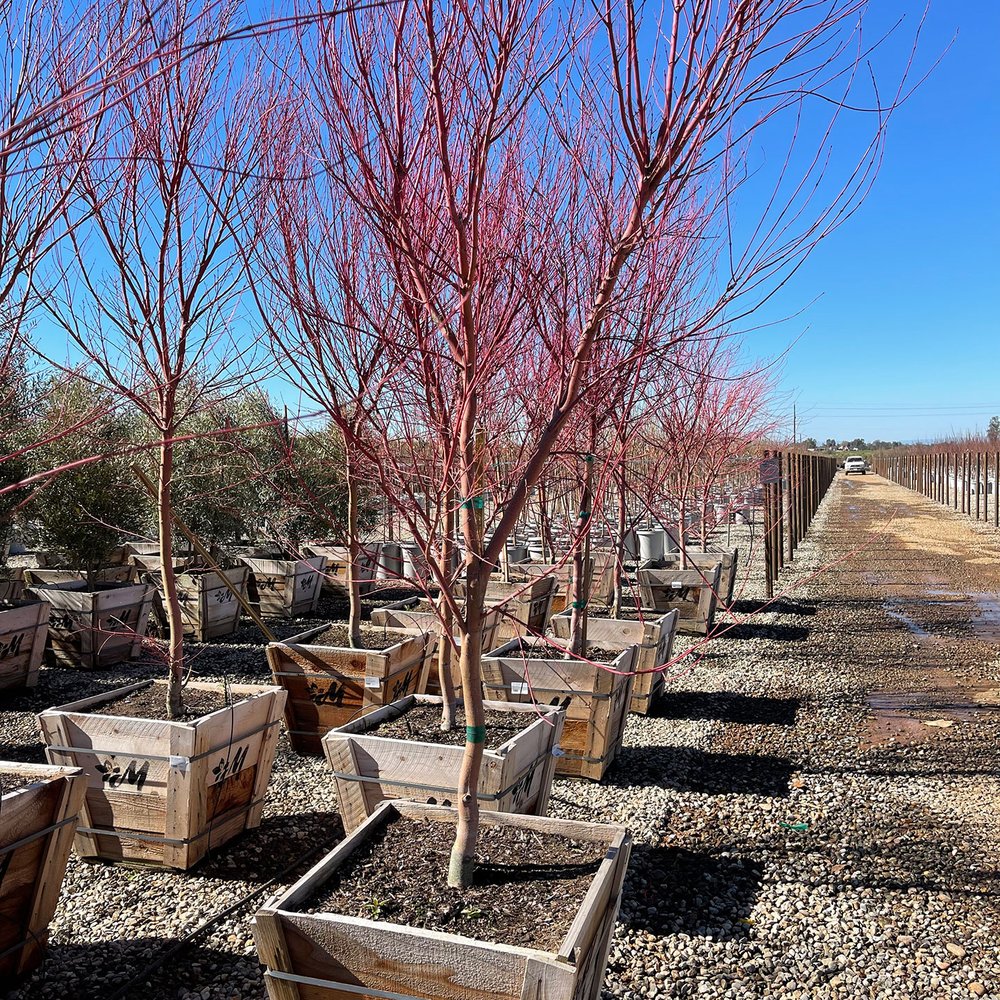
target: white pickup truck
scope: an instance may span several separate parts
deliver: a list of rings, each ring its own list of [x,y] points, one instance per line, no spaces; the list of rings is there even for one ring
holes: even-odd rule
[[[854,473],[866,474],[867,468],[867,462],[862,456],[848,456],[844,462],[844,468],[845,476]]]

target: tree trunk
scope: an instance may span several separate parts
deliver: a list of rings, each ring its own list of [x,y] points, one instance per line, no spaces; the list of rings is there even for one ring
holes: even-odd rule
[[[442,713],[440,725],[441,731],[448,732],[454,729],[457,703],[451,668],[453,651],[452,634],[454,630],[453,616],[450,604],[445,603],[443,617],[443,634],[439,643],[438,664],[439,685],[442,695]],[[443,580],[450,580],[453,570],[455,502],[454,490],[450,489],[447,494],[444,522],[444,537],[442,547],[442,555],[441,576]]]
[[[612,613],[612,618],[617,619],[621,617],[623,602],[623,584],[625,553],[625,539],[627,528],[626,466],[623,458],[618,471],[618,517],[616,547],[615,551],[614,590]]]
[[[348,591],[350,608],[349,613],[349,643],[352,648],[361,648],[361,626],[362,614],[359,573],[359,564],[361,553],[358,537],[358,512],[359,506],[358,485],[354,471],[350,448],[346,448],[345,472],[347,484],[348,518]]]
[[[473,883],[479,823],[478,782],[485,741],[485,718],[482,693],[481,666],[483,623],[483,604],[486,589],[482,561],[477,559],[469,563],[467,574],[465,625],[461,633],[460,667],[466,723],[466,742],[458,782],[458,821],[455,841],[452,848],[448,874],[448,886],[467,888]]]
[[[158,528],[161,564],[161,577],[168,628],[168,663],[167,712],[170,719],[178,718],[183,712],[182,687],[184,672],[183,626],[172,555],[173,525],[172,491],[171,486],[173,463],[173,430],[165,430],[160,448],[157,489]]]
[[[538,492],[540,516],[540,528],[543,550],[543,562],[555,561],[555,550],[549,514],[547,492],[541,480],[538,485]]]
[[[577,540],[573,558],[574,572],[572,609],[571,614],[571,651],[574,655],[583,657],[586,653],[588,606],[590,591],[590,533],[589,529],[592,514],[593,496],[593,485],[592,481],[594,457],[591,453],[584,457],[585,468],[576,528]]]

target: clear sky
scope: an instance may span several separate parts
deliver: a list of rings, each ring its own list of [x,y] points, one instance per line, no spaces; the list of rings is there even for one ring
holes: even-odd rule
[[[791,402],[796,402],[799,437],[931,440],[984,429],[991,414],[1000,414],[1000,127],[1000,2],[996,0],[934,0],[920,41],[918,67],[925,68],[944,52],[939,66],[897,114],[889,129],[885,160],[873,192],[857,214],[823,243],[759,318],[770,320],[806,311],[775,329],[753,333],[747,347],[756,355],[773,355],[792,344],[781,378],[791,434]],[[878,0],[873,6],[880,23],[908,10],[911,23],[920,16],[921,0]]]

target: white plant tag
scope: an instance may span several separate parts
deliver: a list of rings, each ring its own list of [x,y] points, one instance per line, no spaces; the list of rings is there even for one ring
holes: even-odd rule
[[[529,686],[527,682],[511,682],[510,689],[512,694],[525,695],[529,694]]]
[[[169,767],[177,769],[183,773],[188,770],[189,762],[189,757],[172,755],[169,758]]]
[[[380,686],[380,678],[366,675],[365,678],[365,687],[369,689],[378,689]]]

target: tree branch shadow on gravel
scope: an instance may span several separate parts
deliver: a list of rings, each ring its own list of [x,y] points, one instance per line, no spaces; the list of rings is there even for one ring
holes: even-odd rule
[[[74,944],[51,943],[44,963],[8,994],[0,993],[7,1000],[33,1000],[60,996],[72,1000],[108,1000],[121,994],[122,1000],[153,1000],[184,995],[188,991],[197,992],[216,984],[247,1000],[267,997],[256,958],[192,943],[183,947],[162,968],[149,972],[150,967],[178,942],[171,937],[144,937],[129,939],[125,930],[121,940]]]
[[[262,882],[282,874],[289,866],[302,859],[294,868],[301,875],[324,854],[333,849],[345,836],[339,815],[335,812],[319,812],[315,811],[286,815],[266,816],[259,827],[245,832],[205,858],[193,871],[198,877],[230,881],[236,879],[251,882]],[[292,874],[282,875],[283,882],[293,880]]]
[[[734,601],[728,609],[736,614],[747,615],[761,613],[770,613],[790,615],[810,616],[816,614],[818,609],[815,603],[796,601],[785,598],[777,598],[771,601],[742,599]]]
[[[794,726],[801,699],[751,696],[730,692],[675,691],[670,690],[660,698],[650,713],[650,717],[668,719],[711,720],[752,725],[758,724]]]
[[[717,628],[715,634],[715,638],[735,640],[751,640],[760,639],[785,642],[803,642],[809,637],[811,629],[804,626],[767,623],[745,623],[737,625],[723,625]]]
[[[786,758],[763,755],[717,753],[686,747],[654,747],[623,747],[602,783],[617,787],[669,787],[677,790],[709,795],[748,794],[770,797],[787,797],[792,774],[797,765]]]
[[[620,919],[627,927],[660,935],[683,934],[723,941],[748,937],[750,928],[748,922],[763,882],[764,864],[751,859],[695,852],[680,847],[635,845],[624,889]]]

